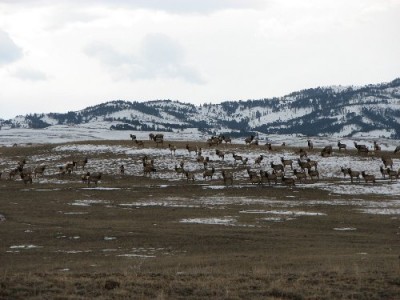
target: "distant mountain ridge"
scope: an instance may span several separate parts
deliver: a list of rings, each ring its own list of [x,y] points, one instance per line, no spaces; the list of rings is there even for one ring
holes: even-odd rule
[[[309,136],[328,135],[347,137],[365,135],[400,139],[400,77],[388,83],[374,84],[358,87],[321,87],[303,90],[278,98],[274,98],[254,100],[227,101],[219,104],[207,104],[197,105],[169,100],[157,100],[145,102],[116,100],[89,107],[79,111],[63,113],[31,114],[0,122],[3,126],[37,128],[42,128],[59,124],[72,124],[77,125],[85,123],[100,122],[111,129],[120,130],[137,130],[166,131],[181,130],[187,128],[197,128],[209,133],[229,133],[235,135],[246,135],[250,132],[260,132],[268,134],[300,134]]]

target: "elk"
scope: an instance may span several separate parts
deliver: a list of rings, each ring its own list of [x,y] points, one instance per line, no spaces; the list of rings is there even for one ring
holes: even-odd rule
[[[224,184],[226,185],[229,180],[230,182],[230,184],[233,185],[233,173],[223,170],[222,169],[222,173]]]
[[[38,174],[39,174],[43,176],[44,172],[46,168],[46,165],[42,165],[37,167],[34,169],[34,174],[36,179]]]
[[[365,182],[367,183],[371,181],[373,183],[375,183],[375,176],[373,175],[366,174],[365,170],[364,172],[363,170],[362,173],[361,172],[363,179],[364,177]]]
[[[125,172],[125,168],[124,165],[121,165],[119,168],[121,176],[122,174],[123,176]]]
[[[176,146],[171,144],[168,144],[168,147],[171,153],[171,155],[175,155],[176,150]]]
[[[349,175],[349,171],[348,168],[345,168],[341,167],[341,171],[343,174],[345,178],[347,174],[348,175]]]
[[[267,148],[267,150],[272,151],[272,144],[271,143],[267,143],[265,144]]]
[[[28,183],[32,184],[33,180],[32,182],[32,178],[31,174],[25,174],[21,173],[21,178],[25,185],[27,185],[27,183]]]
[[[149,140],[153,140],[155,135],[152,133],[150,133],[149,136]]]
[[[238,161],[242,161],[243,163],[243,157],[235,154],[236,153],[232,153],[233,157],[235,161],[235,163]]]
[[[375,152],[380,151],[381,151],[381,146],[376,143],[378,142],[374,141],[374,148]]]
[[[318,161],[315,161],[308,158],[307,160],[308,164],[309,162],[310,168],[314,167],[315,171],[318,167]]]
[[[308,174],[312,181],[313,181],[314,176],[315,177],[319,180],[319,171],[317,170],[312,170],[308,169]]]
[[[184,167],[184,163],[183,161],[181,162],[179,168],[176,164],[175,167],[176,168],[174,168],[177,174],[181,174],[181,176],[184,176],[185,174]]]
[[[258,175],[256,171],[253,171],[249,168],[251,167],[247,167],[246,169],[248,174],[250,178],[253,176],[257,176]]]
[[[164,140],[163,137],[157,136],[154,138],[155,144],[156,142],[156,147],[160,146],[159,145],[159,144],[163,145]]]
[[[130,137],[132,141],[136,140],[136,135],[130,134]]]
[[[362,145],[358,144],[355,142],[354,141],[354,145],[358,152],[359,153],[368,153],[368,147],[366,145]]]
[[[272,169],[275,171],[280,171],[284,172],[284,166],[281,164],[274,164],[272,161],[270,164]]]
[[[73,170],[75,165],[76,165],[76,162],[69,162],[64,165],[58,166],[59,170],[59,175],[63,175],[67,173],[70,174],[71,174]]]
[[[307,140],[308,149],[311,150],[313,149],[313,142],[311,140]]]
[[[76,170],[78,170],[78,167],[81,166],[83,171],[85,167],[88,162],[88,158],[86,156],[83,160],[77,161],[75,163]]]
[[[195,174],[192,172],[187,171],[186,170],[185,175],[187,179],[187,183],[188,182],[191,180],[193,183],[195,180]]]
[[[281,157],[281,161],[283,166],[285,167],[286,166],[290,166],[293,171],[293,161],[291,159],[285,160],[284,157]]]
[[[135,144],[136,142],[137,147],[144,147],[144,143],[145,142],[141,141],[135,139]]]
[[[14,177],[20,173],[20,169],[18,168],[16,168],[14,169],[9,172],[9,178],[10,180],[14,178]]]
[[[351,179],[351,183],[353,183],[353,178],[357,178],[359,183],[360,181],[360,172],[358,171],[354,171],[350,168],[348,168],[348,173]]]
[[[275,172],[274,170],[272,173],[271,173],[261,170],[260,171],[260,177],[262,178],[266,178],[268,182],[269,186],[270,184],[271,183],[269,182],[274,181],[276,186],[277,182],[278,177],[276,173]]]
[[[393,167],[393,162],[392,158],[388,157],[384,157],[382,156],[381,158],[383,163],[386,169],[389,165],[392,169]]]
[[[205,178],[209,177],[211,181],[212,179],[212,178],[215,172],[215,168],[213,166],[211,170],[209,169],[205,170],[203,173],[203,179],[207,179]]]
[[[382,166],[380,166],[380,171],[384,179],[385,179],[386,175],[389,175],[388,170],[390,168],[386,168],[386,169]]]
[[[290,185],[294,186],[295,184],[295,179],[291,177],[287,177],[283,176],[282,179],[282,183],[284,183],[286,185]]]
[[[300,159],[304,159],[302,158],[307,157],[307,152],[303,149],[301,147],[299,151]]]
[[[297,160],[298,162],[298,164],[303,171],[307,168],[307,169],[311,169],[311,164],[307,161],[303,161],[299,159]]]
[[[324,157],[330,156],[332,153],[332,146],[326,146],[322,149],[321,154],[321,156]]]
[[[395,148],[394,153],[400,152],[400,145]]]
[[[297,169],[293,169],[295,170],[293,172],[296,177],[300,182],[305,181],[306,181],[307,177],[307,174],[304,172],[298,172]]]
[[[225,143],[232,143],[232,141],[230,137],[227,137],[223,135],[222,138],[223,141],[225,141]]]
[[[221,157],[223,161],[224,160],[225,152],[222,151],[218,149],[216,149],[216,154],[220,159]]]
[[[263,159],[263,155],[260,155],[259,157],[255,159],[255,164],[259,164],[257,165],[261,164],[261,162]]]
[[[250,180],[251,184],[262,184],[262,180],[260,176],[257,174],[252,174],[254,175],[250,176]]]
[[[144,165],[143,168],[144,176],[149,175],[151,175],[151,173],[155,173],[156,171],[156,170],[153,165]]]
[[[102,176],[102,173],[101,172],[97,173],[93,173],[87,172],[86,177],[87,183],[89,188],[91,182],[94,182],[97,187],[98,180],[99,181],[100,181]]]
[[[346,150],[347,149],[347,145],[343,143],[341,143],[340,139],[337,144],[337,145],[339,149],[340,152],[342,148],[343,149]]]
[[[399,176],[399,173],[397,171],[393,170],[392,170],[389,168],[387,168],[387,172],[390,179],[392,182],[393,177],[394,178],[397,180]]]
[[[190,152],[195,152],[196,155],[198,152],[198,148],[195,146],[191,146],[188,144],[186,144],[186,148],[188,151],[190,155],[192,153]]]
[[[255,137],[256,136],[252,135],[251,136],[246,138],[245,141],[245,143],[246,145],[251,143]]]

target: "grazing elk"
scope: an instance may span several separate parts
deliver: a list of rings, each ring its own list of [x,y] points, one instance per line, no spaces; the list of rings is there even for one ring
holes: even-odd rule
[[[143,169],[144,176],[148,175],[150,176],[151,174],[156,172],[156,168],[152,165],[145,165],[144,164]]]
[[[144,142],[140,140],[140,141],[135,139],[134,141],[135,141],[137,147],[142,147],[143,149],[144,145]]]
[[[362,176],[367,184],[369,182],[375,183],[376,182],[375,179],[375,175],[366,174],[366,172],[364,171],[361,172]]]
[[[293,161],[290,159],[285,160],[284,157],[281,157],[281,161],[283,166],[285,167],[286,166],[290,166],[293,171]]]
[[[102,173],[100,172],[93,173],[87,172],[86,174],[86,178],[88,186],[89,187],[91,182],[94,182],[97,187],[98,180],[99,181],[100,181],[102,176]]]
[[[274,164],[272,161],[270,164],[271,168],[275,171],[280,171],[284,172],[284,166],[281,164]]]
[[[300,148],[299,151],[299,152],[300,159],[304,159],[302,158],[307,157],[307,153],[304,149]]]
[[[222,138],[222,140],[226,143],[232,143],[232,141],[230,137],[227,137],[223,135]]]
[[[276,186],[278,181],[278,177],[275,171],[274,171],[271,173],[261,170],[260,171],[260,176],[262,179],[265,178],[267,179],[269,186],[271,183],[271,181],[274,181]]]
[[[185,173],[187,180],[187,182],[191,181],[194,182],[195,180],[195,174],[192,172],[186,171]]]
[[[35,178],[37,178],[37,174],[38,176],[39,174],[43,176],[44,172],[46,168],[46,165],[42,165],[37,167],[34,169],[34,174]]]
[[[306,169],[310,170],[311,168],[311,164],[307,161],[303,161],[299,159],[297,160],[298,164],[302,170],[303,172]]]
[[[198,148],[196,146],[192,146],[188,144],[186,144],[186,148],[188,151],[190,155],[192,153],[190,152],[195,152],[196,156],[198,153]]]
[[[325,146],[321,151],[321,156],[323,157],[327,157],[331,155],[332,153],[332,146]]]
[[[353,178],[357,178],[358,182],[360,182],[360,173],[359,171],[355,171],[350,168],[348,168],[348,173],[351,179],[351,183],[353,183]]]
[[[222,151],[218,149],[216,149],[216,155],[223,160],[224,160],[225,152]]]
[[[399,176],[399,173],[397,171],[393,170],[392,170],[389,168],[387,168],[387,172],[390,179],[392,181],[393,178],[397,180]]]
[[[76,161],[75,164],[76,170],[78,170],[78,167],[82,167],[82,169],[83,171],[85,167],[88,162],[88,158],[86,157],[82,160]]]
[[[295,179],[291,177],[287,177],[283,176],[282,179],[282,183],[286,185],[289,185],[294,186],[295,184]]]
[[[340,139],[337,144],[339,151],[341,151],[341,149],[347,150],[345,149],[347,149],[347,145],[343,143],[341,143]]]
[[[229,180],[230,182],[230,184],[233,185],[233,173],[231,172],[225,171],[227,170],[222,170],[222,174],[224,183],[226,185]]]
[[[294,175],[301,183],[302,181],[305,182],[307,178],[307,174],[304,172],[298,172],[297,169],[294,169],[293,172]]]
[[[27,174],[21,173],[21,178],[25,185],[27,185],[27,183],[28,183],[32,184],[33,180],[32,182],[32,178],[31,174]]]
[[[383,163],[386,169],[389,165],[392,169],[393,167],[393,162],[392,158],[388,157],[384,157],[382,156],[381,158]]]
[[[310,178],[312,182],[313,180],[313,178],[317,178],[319,181],[319,171],[317,170],[312,170],[308,169],[308,175]]]
[[[212,179],[212,178],[215,172],[215,168],[213,166],[211,170],[209,169],[205,170],[203,173],[203,179],[207,179],[205,178],[209,177],[211,181]]]
[[[255,137],[256,136],[252,135],[251,136],[246,138],[245,140],[245,144],[247,145],[251,143]]]

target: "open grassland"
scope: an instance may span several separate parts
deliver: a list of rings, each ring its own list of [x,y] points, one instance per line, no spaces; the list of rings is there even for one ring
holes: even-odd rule
[[[293,159],[296,169],[299,148],[277,147],[268,152],[264,146],[224,145],[217,146],[226,154],[224,160],[215,155],[215,147],[210,148],[204,143],[189,143],[203,149],[202,155],[209,158],[207,169],[215,168],[213,179],[203,178],[204,165],[194,153],[189,154],[183,142],[173,142],[177,149],[174,156],[167,147],[168,141],[158,148],[151,141],[145,141],[144,148],[137,148],[132,141],[91,141],[73,143],[0,148],[0,228],[0,299],[296,299],[398,299],[400,292],[400,188],[397,180],[383,179],[379,171],[382,155],[391,156],[398,170],[400,157],[390,152],[361,156],[354,150],[339,151],[335,148],[332,156],[323,158],[319,155],[321,149],[308,150],[310,159],[318,161],[320,180],[307,180],[294,186],[273,183],[251,184],[246,167],[254,171],[271,170],[270,162],[279,163],[281,157]],[[46,164],[44,175],[33,179],[33,183],[25,185],[19,177],[10,180],[8,174],[25,157],[27,169]],[[377,183],[352,182],[340,172],[341,165],[376,175]],[[59,175],[59,166],[88,156],[85,170],[74,170],[71,174]],[[97,187],[92,183],[90,187],[80,179],[86,171],[103,173]],[[154,161],[156,172],[144,176],[142,159],[145,154]],[[195,181],[188,181],[174,169],[183,161],[185,169],[195,174]],[[233,184],[224,185],[221,170],[228,170],[234,174]],[[232,152],[249,159],[246,165],[233,159]],[[288,166],[284,173],[290,178],[294,174]],[[259,165],[254,162],[261,154],[264,158]],[[126,174],[119,174],[122,163]]]

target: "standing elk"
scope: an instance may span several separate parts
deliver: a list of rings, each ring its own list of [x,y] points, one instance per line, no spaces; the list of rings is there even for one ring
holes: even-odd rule
[[[375,152],[380,151],[381,151],[381,146],[376,143],[378,142],[374,141],[374,148]]]
[[[311,140],[307,140],[308,149],[311,150],[313,149],[313,142]]]
[[[218,149],[216,149],[216,155],[223,160],[224,160],[225,152],[222,151]]]
[[[212,179],[212,178],[215,172],[215,168],[213,166],[211,170],[209,169],[205,170],[203,173],[203,179],[207,179],[205,178],[209,177],[211,181]]]
[[[100,172],[93,173],[87,172],[86,174],[86,178],[88,187],[89,187],[91,182],[94,182],[97,187],[98,181],[100,181],[102,176],[102,173]]]
[[[310,178],[312,182],[313,180],[313,178],[317,178],[319,181],[319,171],[317,170],[312,170],[308,169],[308,175]]]
[[[393,162],[392,158],[388,157],[384,157],[382,156],[381,158],[383,163],[386,169],[389,165],[392,169],[393,167]]]
[[[386,175],[389,175],[388,170],[388,168],[384,168],[383,166],[380,166],[380,171],[384,179],[386,178]]]
[[[132,141],[136,140],[136,135],[130,134],[130,137]]]
[[[304,172],[298,172],[297,169],[294,169],[293,172],[294,175],[301,183],[302,181],[305,182],[307,178],[307,174]]]
[[[261,155],[255,159],[255,164],[256,164],[260,165],[262,160],[263,160],[263,155]]]
[[[360,172],[358,171],[354,171],[350,168],[348,168],[348,174],[349,174],[351,179],[351,183],[353,183],[353,178],[357,178],[358,182],[360,182]]]
[[[397,171],[393,170],[392,170],[389,168],[387,168],[387,172],[390,179],[392,182],[393,177],[394,178],[397,180],[399,176],[399,173]]]
[[[278,177],[276,172],[274,171],[271,173],[261,170],[260,171],[260,175],[261,179],[266,178],[268,182],[269,186],[271,183],[271,181],[274,181],[276,186]]]
[[[271,168],[275,171],[280,171],[284,172],[284,166],[281,164],[274,164],[272,161],[270,164]]]
[[[400,145],[395,148],[394,153],[400,152]]]
[[[171,155],[174,155],[175,157],[176,149],[177,149],[175,145],[169,144],[168,143],[168,147],[171,153]]]
[[[345,149],[347,149],[347,145],[343,143],[341,143],[340,139],[337,144],[339,151],[341,151],[341,149],[347,150]]]
[[[373,175],[366,174],[366,172],[364,171],[361,172],[362,176],[367,184],[369,182],[375,183],[376,182],[375,180],[375,176]]]
[[[347,175],[351,175],[349,174],[349,170],[350,169],[346,168],[341,167],[341,171],[343,174],[345,178],[346,176]]]
[[[42,165],[37,167],[34,169],[34,174],[35,178],[37,178],[37,174],[38,176],[39,174],[43,176],[44,174],[45,168],[46,170],[46,165]]]
[[[186,144],[186,148],[188,151],[190,155],[192,153],[190,152],[195,152],[195,154],[198,154],[198,148],[196,146],[192,146],[188,144]]]
[[[225,171],[227,170],[222,170],[222,174],[224,183],[226,185],[229,180],[230,182],[230,184],[233,185],[233,173],[231,172]]]
[[[186,179],[187,177],[187,182],[191,181],[194,182],[195,180],[195,174],[193,172],[185,171]]]
[[[285,160],[284,157],[281,157],[281,160],[283,167],[288,166],[290,166],[293,171],[293,161],[290,159]]]

